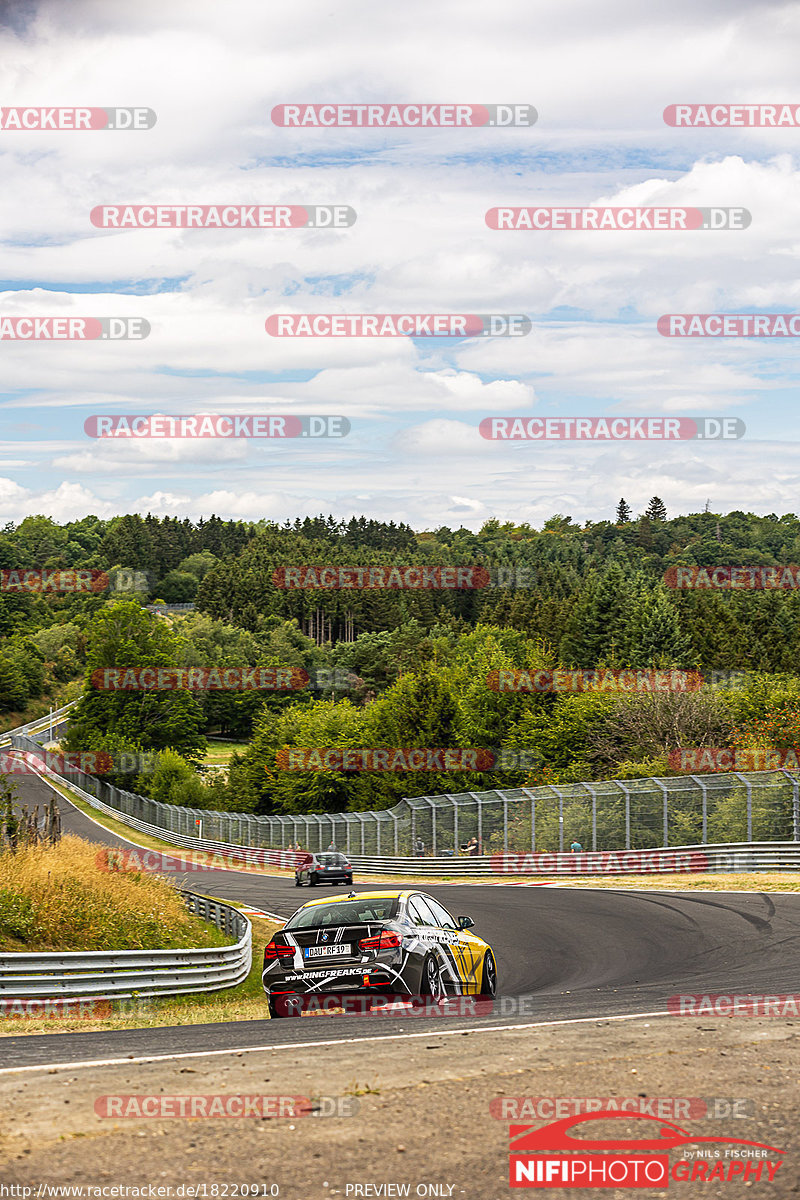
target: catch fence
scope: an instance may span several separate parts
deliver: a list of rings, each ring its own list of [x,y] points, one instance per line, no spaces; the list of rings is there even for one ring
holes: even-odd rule
[[[64,763],[57,773],[132,823],[163,831],[168,841],[184,845],[207,842],[265,849],[323,850],[331,845],[354,856],[456,858],[506,852],[524,853],[565,852],[576,842],[585,851],[616,851],[714,844],[800,842],[800,775],[786,770],[602,781],[407,798],[386,810],[285,815],[257,815],[188,808],[162,803],[115,787]],[[13,748],[33,756],[41,755],[41,746],[28,736],[14,736]]]

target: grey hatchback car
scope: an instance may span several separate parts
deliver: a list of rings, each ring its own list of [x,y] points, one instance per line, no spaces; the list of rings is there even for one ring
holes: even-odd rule
[[[353,869],[346,857],[338,852],[329,851],[312,854],[307,854],[297,865],[295,871],[295,886],[300,887],[305,883],[312,887],[325,883],[336,885],[343,883],[353,885]]]

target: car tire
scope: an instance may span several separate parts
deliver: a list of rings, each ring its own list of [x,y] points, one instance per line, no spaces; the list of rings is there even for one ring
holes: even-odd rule
[[[352,875],[348,877],[346,881],[347,885],[352,887],[353,883],[353,879]]]
[[[488,949],[484,957],[481,976],[480,995],[489,998],[496,996],[497,982],[497,972],[495,960],[491,951]]]
[[[309,887],[316,887],[318,882],[317,875],[313,873],[309,875]]]
[[[302,883],[301,879],[297,876],[296,875],[295,882],[295,886],[297,887],[301,887]]]
[[[420,991],[421,995],[430,996],[443,999],[446,993],[440,965],[432,954],[429,954],[424,961],[423,965]]]

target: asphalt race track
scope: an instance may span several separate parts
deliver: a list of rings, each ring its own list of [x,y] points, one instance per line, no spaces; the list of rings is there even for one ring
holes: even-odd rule
[[[594,1022],[617,1016],[664,1014],[669,997],[679,993],[782,993],[800,991],[800,894],[641,892],[486,885],[428,884],[423,887],[456,914],[469,913],[475,920],[477,933],[491,943],[497,960],[500,998],[497,1015],[481,1018],[480,1027],[586,1020],[588,1037]],[[196,1026],[15,1037],[0,1040],[2,1068],[285,1045],[421,1032],[421,1019],[344,1017],[242,1022]],[[292,877],[267,877],[227,870],[207,870],[177,876],[184,887],[287,917],[308,898],[326,893],[295,889]],[[64,831],[107,845],[125,845],[59,797]],[[30,805],[48,800],[51,790],[38,779],[16,777],[20,800]],[[437,1031],[476,1028],[476,1017],[437,1019]],[[525,997],[523,1011],[503,1012],[503,999]]]

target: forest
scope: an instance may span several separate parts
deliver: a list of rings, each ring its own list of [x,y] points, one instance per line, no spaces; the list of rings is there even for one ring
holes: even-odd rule
[[[156,751],[156,771],[112,781],[171,803],[258,813],[383,809],[405,796],[676,773],[669,753],[688,746],[800,748],[800,599],[794,589],[672,587],[678,566],[789,566],[800,562],[800,519],[795,515],[702,512],[670,518],[657,496],[636,517],[623,499],[608,520],[581,524],[557,513],[540,528],[489,520],[477,533],[463,528],[416,532],[404,524],[318,516],[286,522],[191,521],[130,514],[105,521],[92,516],[63,524],[35,515],[0,532],[0,570],[86,568],[107,573],[108,587],[92,595],[0,589],[0,707],[7,727],[39,701],[80,694],[65,748],[76,751]],[[701,674],[707,682],[695,691],[661,694],[497,692],[488,683],[493,673],[558,668],[673,668]],[[102,691],[92,685],[93,674],[109,668],[291,669],[305,673],[306,686],[288,691]],[[351,770],[286,755],[289,750],[388,748],[479,750],[475,769],[464,769],[469,758],[426,759],[421,770]],[[206,778],[196,770],[212,734],[243,742],[227,773]],[[404,572],[410,586],[353,586],[353,580],[389,580]],[[146,606],[190,606],[160,616]]]

